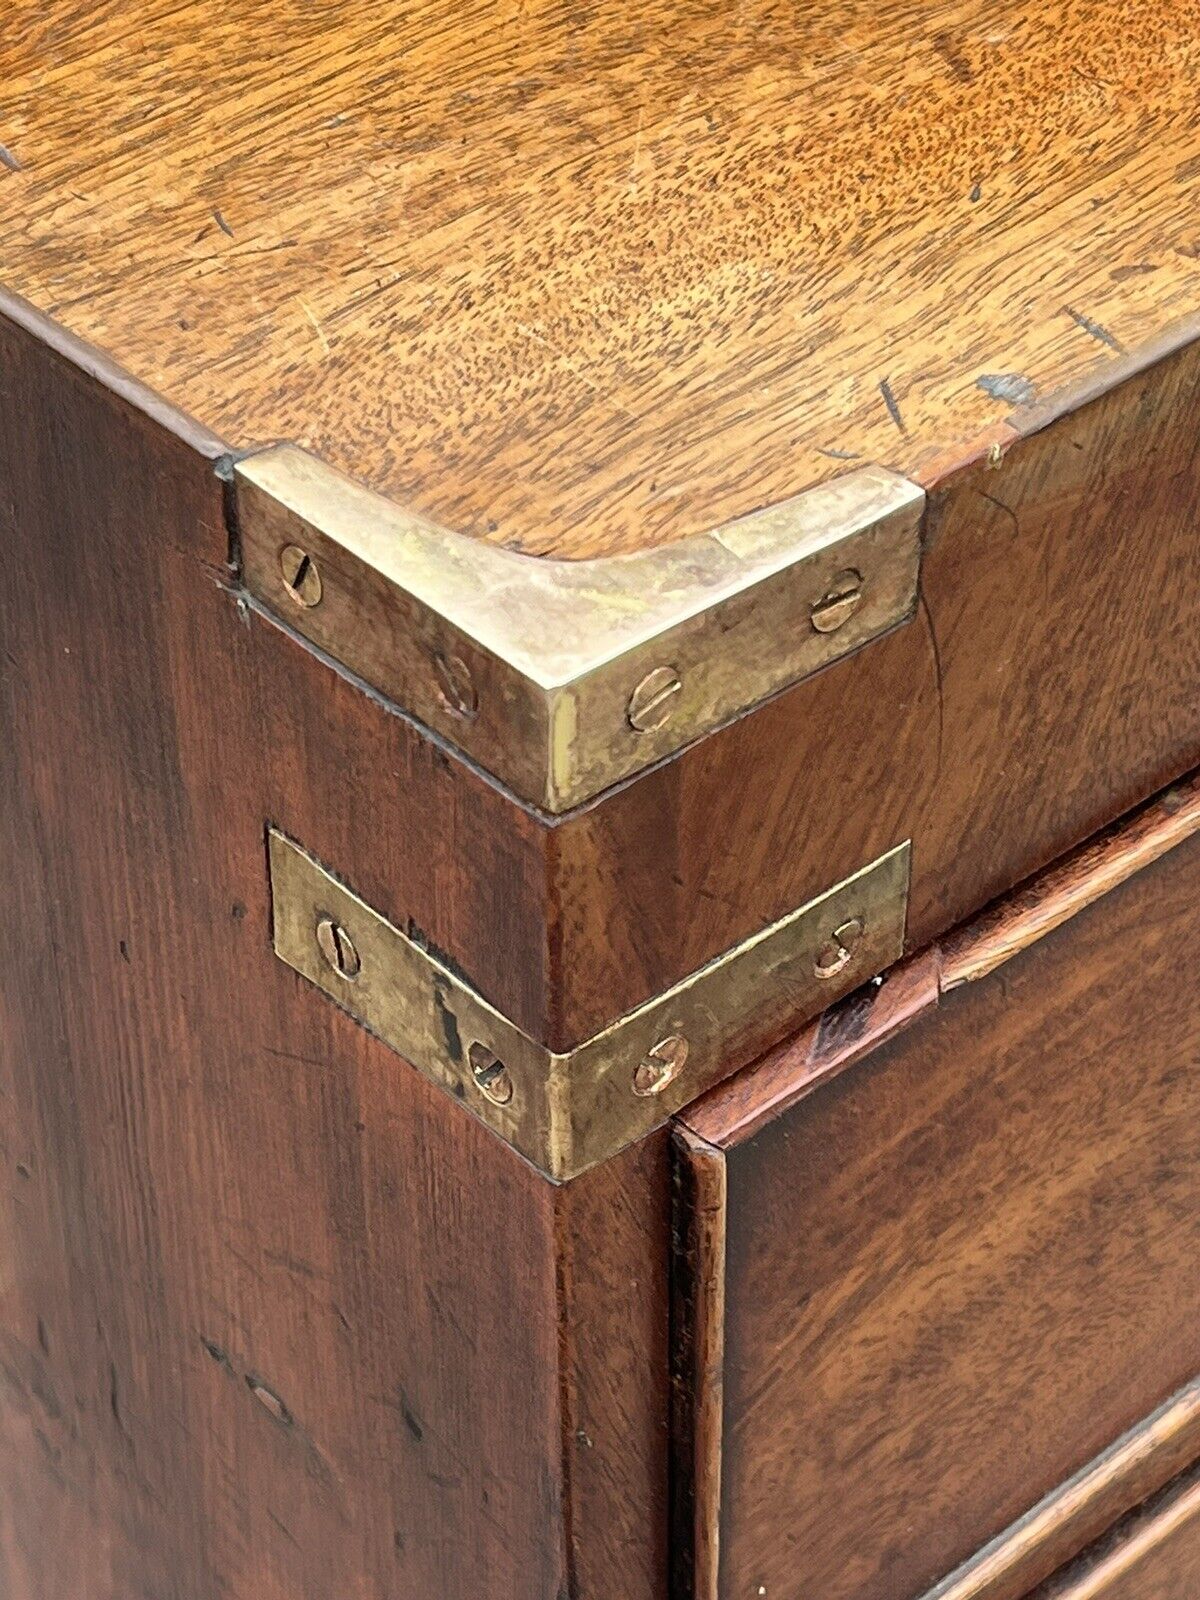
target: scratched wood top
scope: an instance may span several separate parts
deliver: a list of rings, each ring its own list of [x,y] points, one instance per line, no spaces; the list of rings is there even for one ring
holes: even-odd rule
[[[0,279],[237,446],[289,437],[444,525],[533,552],[584,556],[654,544],[721,523],[868,459],[913,472],[1006,418],[1016,404],[1083,379],[1200,305],[1200,0],[841,1],[574,5],[538,0],[6,0],[0,58]]]

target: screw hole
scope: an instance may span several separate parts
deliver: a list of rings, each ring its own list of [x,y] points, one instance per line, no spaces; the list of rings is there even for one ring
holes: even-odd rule
[[[493,1052],[480,1042],[475,1042],[468,1049],[468,1059],[474,1082],[487,1099],[498,1105],[508,1104],[513,1099],[514,1087],[509,1069]]]

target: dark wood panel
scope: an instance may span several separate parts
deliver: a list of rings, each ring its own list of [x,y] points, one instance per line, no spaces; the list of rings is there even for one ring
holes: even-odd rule
[[[1046,1578],[1134,1507],[1179,1472],[1188,1470],[1200,1455],[1200,1380],[1196,1380],[1059,1488],[925,1596],[923,1600],[1023,1600],[1032,1585]]]
[[[1188,1600],[1200,1590],[1200,1470],[1193,1469],[1117,1526],[1104,1540],[1031,1596],[1029,1600]]]
[[[481,781],[448,776],[449,762],[396,716],[241,605],[230,588],[221,492],[202,437],[148,415],[20,330],[0,320],[0,522],[6,558],[0,601],[0,897],[8,930],[0,987],[0,1586],[12,1600],[393,1600],[397,1594],[603,1600],[609,1578],[639,1600],[658,1600],[665,1547],[667,1170],[661,1140],[560,1191],[282,965],[270,950],[264,823],[277,820],[438,941],[466,936],[509,999],[538,972],[537,853],[520,827],[498,840],[496,818],[509,806]],[[633,1351],[611,1348],[616,1325],[637,1339]]]
[[[1200,1371],[1196,1258],[1200,1220],[1200,1148],[1196,1142],[1200,1017],[1188,965],[1200,888],[1200,841],[1193,835],[1051,931],[978,980],[941,994],[908,968],[905,994],[889,1003],[866,996],[839,1008],[842,1038],[814,1084],[813,1045],[796,1053],[797,1092],[785,1094],[770,1062],[764,1099],[778,1114],[754,1115],[745,1092],[728,1085],[685,1121],[725,1156],[727,1192],[720,1539],[722,1600],[761,1585],[772,1600],[902,1600],[923,1592],[1047,1495]],[[1154,826],[1168,828],[1175,799],[1167,799]]]
[[[1200,627],[1200,590],[1190,580],[1200,505],[1200,346],[1187,346],[1141,367],[1131,361],[1124,384],[1015,444],[995,463],[988,456],[933,483],[920,612],[914,622],[788,691],[758,711],[562,823],[553,846],[556,916],[551,949],[561,1034],[576,1036],[661,989],[911,835],[914,843],[908,948],[916,949],[1200,762],[1200,657],[1190,642]]]
[[[568,1570],[567,1600],[611,1600],[615,1594],[640,1600],[664,1600],[669,1591],[669,1279],[672,1169],[669,1132],[664,1130],[557,1190],[565,1475],[568,1492],[566,1527]]]

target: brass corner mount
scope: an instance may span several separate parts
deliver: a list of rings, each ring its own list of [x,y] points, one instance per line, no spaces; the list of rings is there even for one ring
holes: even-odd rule
[[[893,964],[903,952],[910,874],[910,845],[905,841],[839,884],[752,936],[571,1050],[557,1052],[535,1041],[424,948],[374,910],[302,848],[273,828],[268,834],[275,952],[286,965],[311,982],[431,1081],[448,1091],[552,1180],[564,1182],[629,1145],[833,1002]]]
[[[429,524],[292,445],[279,445],[240,460],[234,468],[246,586],[263,604],[398,706],[454,745],[524,800],[554,815],[574,808],[911,617],[916,605],[924,493],[909,481],[879,467],[865,467],[714,531],[636,554],[579,561],[530,558]]]

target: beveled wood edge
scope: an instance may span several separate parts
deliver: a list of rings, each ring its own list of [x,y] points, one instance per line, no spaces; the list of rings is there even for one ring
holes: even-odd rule
[[[1095,369],[1092,373],[1050,392],[1045,398],[1020,407],[960,445],[941,448],[933,446],[908,468],[907,475],[931,496],[950,487],[960,474],[987,460],[998,466],[1010,451],[1067,416],[1106,396],[1122,385],[1200,341],[1200,312],[1172,320],[1152,337]]]
[[[786,1043],[676,1115],[672,1131],[677,1167],[672,1346],[678,1366],[673,1376],[674,1539],[681,1584],[679,1600],[719,1600],[719,1566],[728,1154],[825,1081],[902,1031],[955,989],[985,978],[1200,830],[1200,774],[1192,774],[1001,900],[982,916],[839,1002]],[[1200,1455],[1200,1383],[1197,1378],[928,1593],[924,1600],[1019,1600]]]
[[[905,959],[818,1016],[789,1039],[676,1114],[676,1126],[726,1152],[744,1142],[806,1095],[815,1084],[846,1069],[899,1031],[939,1000],[936,948]]]
[[[1117,823],[1002,899],[969,924],[940,940],[940,991],[943,995],[963,984],[980,980],[1170,851],[1200,829],[1200,774],[1193,774],[1158,795],[1127,820]]]
[[[1149,1556],[1200,1520],[1200,1469],[1194,1465],[1112,1526],[1091,1548],[1085,1550],[1026,1598],[1026,1600],[1102,1600]],[[1194,1600],[1192,1595],[1179,1592],[1174,1600]],[[1195,1548],[1185,1553],[1190,1557]]]
[[[1117,388],[1123,383],[1200,340],[1200,312],[1170,320],[1155,334],[1084,376],[1049,392],[1046,397],[1017,408],[1004,418],[962,443],[931,444],[904,468],[886,468],[866,461],[858,467],[887,473],[928,494],[943,488],[961,472],[988,458],[998,460],[1017,444]],[[159,392],[136,377],[112,357],[0,281],[0,316],[25,329],[70,362],[164,426],[207,458],[236,460],[290,445],[288,439],[271,439],[231,444]],[[791,499],[830,481],[823,477],[795,487]],[[721,526],[759,516],[764,508],[752,507]],[[668,540],[641,553],[668,549],[679,540]],[[390,495],[383,496],[399,513],[405,513],[404,506]],[[571,558],[528,556],[529,562],[567,560]],[[374,494],[365,480],[352,479]]]
[[[1195,1379],[1117,1441],[927,1593],[923,1600],[1019,1600],[1073,1559],[1132,1510],[1200,1458],[1200,1380]]]
[[[724,1416],[723,1393],[726,1239],[728,1221],[727,1154],[678,1121],[672,1133],[675,1159],[675,1261],[672,1286],[672,1533],[679,1600],[719,1600],[720,1522]],[[1200,1457],[1200,1378],[1195,1378],[926,1593],[924,1600],[1020,1600]]]
[[[172,434],[206,460],[220,462],[232,457],[237,452],[216,434],[131,374],[99,349],[73,333],[0,282],[0,316],[43,344],[68,363]]]
[[[675,1255],[671,1275],[671,1504],[674,1600],[718,1600],[721,1478],[724,1422],[723,1393],[727,1200],[726,1155],[682,1125],[673,1130]]]
[[[1030,437],[1067,415],[1076,411],[1161,362],[1169,359],[1200,339],[1200,313],[1189,313],[1168,323],[1155,334],[1088,375],[1051,392],[1044,401],[1032,401],[1014,410],[1007,419],[1008,424],[1021,439]]]
[[[1192,773],[994,903],[982,913],[830,1009],[782,1045],[696,1100],[676,1116],[676,1123],[725,1151],[737,1147],[831,1076],[845,1070],[960,987],[985,978],[1200,831],[1200,772]]]

